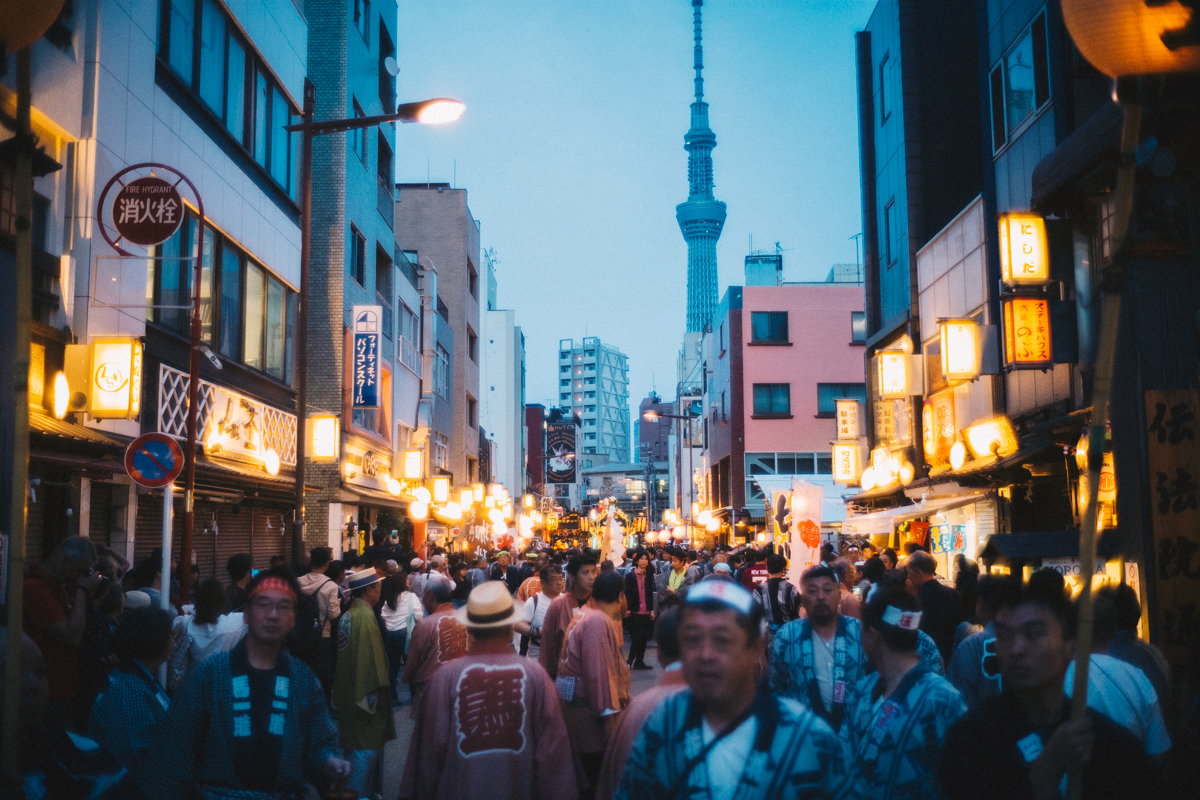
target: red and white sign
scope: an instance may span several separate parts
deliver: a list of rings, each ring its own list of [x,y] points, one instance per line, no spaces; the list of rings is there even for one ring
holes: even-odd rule
[[[147,488],[160,488],[175,481],[182,469],[184,462],[184,454],[178,443],[171,437],[161,433],[151,432],[138,437],[128,446],[125,456],[125,465],[127,472],[136,483]]]
[[[159,244],[167,240],[178,230],[183,218],[183,201],[176,187],[164,179],[154,176],[148,176],[131,181],[122,187],[115,197],[112,212],[113,224],[122,238],[135,244],[146,246]]]

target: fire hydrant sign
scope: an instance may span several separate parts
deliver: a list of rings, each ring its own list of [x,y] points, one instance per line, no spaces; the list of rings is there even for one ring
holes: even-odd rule
[[[154,176],[149,176],[134,180],[122,187],[115,198],[112,213],[114,226],[123,239],[136,244],[145,246],[161,244],[177,231],[183,219],[183,206],[182,199],[176,187],[164,179]]]
[[[179,444],[167,434],[155,433],[143,434],[130,443],[125,454],[125,464],[127,472],[136,483],[147,488],[159,488],[171,483],[177,478],[184,464],[184,454]]]
[[[380,407],[380,344],[382,307],[377,305],[354,305],[352,309],[353,331],[352,350],[352,405],[354,409],[375,409]]]

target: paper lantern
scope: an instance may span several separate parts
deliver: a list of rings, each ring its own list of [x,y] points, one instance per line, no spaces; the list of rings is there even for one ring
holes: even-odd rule
[[[1200,45],[1195,32],[1196,21],[1191,18],[1197,11],[1178,1],[1153,3],[1142,0],[1062,0],[1062,10],[1064,21],[1076,45],[1085,58],[1099,70],[1114,77],[1154,73],[1200,70]]]

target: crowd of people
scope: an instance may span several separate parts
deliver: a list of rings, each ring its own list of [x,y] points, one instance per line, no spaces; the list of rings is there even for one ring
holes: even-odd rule
[[[234,555],[226,565],[228,581],[197,580],[190,597],[181,599],[177,580],[162,580],[160,552],[135,566],[84,538],[69,538],[26,576],[23,620],[20,771],[0,779],[0,797],[290,800],[303,797],[380,797],[383,746],[396,737],[396,708],[411,703],[412,728],[398,798],[578,798],[755,800],[759,798],[1047,798],[1064,796],[1069,773],[1080,777],[1085,798],[1167,797],[1178,776],[1179,735],[1193,749],[1195,732],[1185,725],[1172,742],[1162,712],[1173,678],[1161,652],[1138,637],[1138,596],[1126,585],[1107,587],[1095,598],[1087,718],[1070,720],[1076,615],[1061,574],[1041,569],[1028,578],[981,574],[973,561],[958,557],[953,585],[937,577],[934,557],[909,542],[904,554],[863,544],[827,546],[793,584],[783,555],[758,551],[629,550],[618,565],[589,549],[416,554],[378,534],[370,548],[337,561],[327,547],[313,548],[306,564],[255,570],[248,554]],[[646,669],[650,643],[662,671],[658,685],[632,697],[630,672]]]

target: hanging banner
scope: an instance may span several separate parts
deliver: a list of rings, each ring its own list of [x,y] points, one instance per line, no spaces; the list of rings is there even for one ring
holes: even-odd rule
[[[574,424],[552,424],[547,426],[547,447],[548,457],[546,461],[546,482],[555,484],[574,483],[576,479],[576,430]]]
[[[800,585],[800,573],[820,560],[821,530],[823,491],[821,486],[803,481],[792,477],[791,510],[792,528],[790,532],[791,556],[789,560],[789,580],[795,585]]]
[[[965,551],[965,539],[966,525],[943,525],[930,526],[931,548],[933,554],[940,554]]]
[[[380,344],[382,307],[377,305],[354,305],[352,309],[353,332],[352,353],[352,405],[354,409],[376,409],[380,407]]]
[[[1150,491],[1149,499],[1154,538],[1152,555],[1158,606],[1155,623],[1158,629],[1158,642],[1168,662],[1179,668],[1193,662],[1198,644],[1195,621],[1200,608],[1200,508],[1200,394],[1193,390],[1150,390],[1144,394],[1146,422],[1145,435]]]

